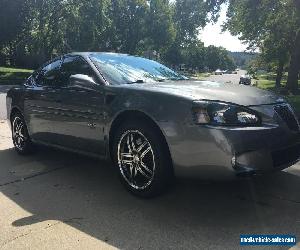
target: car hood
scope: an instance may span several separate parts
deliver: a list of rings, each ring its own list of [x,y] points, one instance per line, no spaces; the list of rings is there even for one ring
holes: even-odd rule
[[[166,94],[179,96],[190,99],[195,100],[212,100],[228,102],[246,106],[269,104],[284,102],[283,98],[276,95],[271,92],[259,89],[255,87],[235,84],[229,83],[222,83],[207,81],[193,81],[190,80],[186,81],[174,81],[154,83],[134,84],[130,85],[126,85],[126,88],[135,89],[142,89],[148,91],[162,93]]]

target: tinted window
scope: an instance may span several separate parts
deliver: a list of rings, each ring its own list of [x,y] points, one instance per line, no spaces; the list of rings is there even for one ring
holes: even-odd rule
[[[32,76],[35,78],[36,85],[51,86],[55,85],[59,83],[60,76],[60,72],[61,60],[59,59],[60,60],[56,60],[49,64],[45,66],[39,71]]]
[[[80,74],[87,75],[91,77],[94,77],[95,75],[89,64],[81,57],[79,56],[69,56],[64,58],[63,63],[61,68],[62,80],[65,83],[63,84],[67,84],[69,83],[69,79],[71,75]]]

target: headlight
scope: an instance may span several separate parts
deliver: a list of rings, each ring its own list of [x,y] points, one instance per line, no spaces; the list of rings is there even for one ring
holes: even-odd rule
[[[196,124],[202,124],[224,126],[257,126],[261,124],[261,119],[256,112],[245,107],[240,106],[226,103],[209,101],[196,101],[194,106],[192,110],[194,118]]]

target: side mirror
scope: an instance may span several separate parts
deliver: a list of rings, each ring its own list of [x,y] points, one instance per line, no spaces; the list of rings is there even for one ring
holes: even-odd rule
[[[73,86],[77,86],[84,87],[82,86],[89,87],[96,85],[96,84],[95,80],[91,77],[87,75],[80,74],[70,75],[70,85]]]

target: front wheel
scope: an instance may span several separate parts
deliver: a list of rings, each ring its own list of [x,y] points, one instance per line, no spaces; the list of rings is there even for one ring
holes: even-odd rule
[[[138,196],[145,197],[151,197],[160,194],[170,183],[173,178],[172,166],[169,152],[166,144],[163,139],[161,134],[155,129],[146,123],[141,122],[136,122],[124,123],[118,130],[114,139],[113,154],[114,162],[118,169],[121,181],[129,191]]]
[[[12,138],[15,149],[19,154],[25,155],[31,153],[33,150],[33,145],[29,136],[29,135],[25,121],[22,115],[18,113],[12,117]]]

